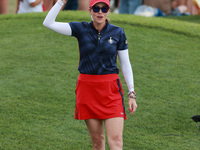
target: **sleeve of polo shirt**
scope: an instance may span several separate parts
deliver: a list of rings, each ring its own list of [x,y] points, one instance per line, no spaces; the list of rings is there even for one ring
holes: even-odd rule
[[[124,50],[128,49],[128,45],[126,36],[123,29],[121,27],[120,37],[119,42],[117,46],[117,50],[120,51],[120,50]]]
[[[72,34],[71,36],[78,37],[79,32],[77,32],[81,30],[79,29],[80,27],[81,22],[69,22],[70,28],[71,26]]]

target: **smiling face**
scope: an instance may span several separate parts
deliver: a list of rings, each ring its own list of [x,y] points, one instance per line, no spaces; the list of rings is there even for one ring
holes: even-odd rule
[[[89,11],[92,17],[94,26],[96,27],[99,26],[104,26],[106,24],[106,20],[108,15],[110,12],[110,10],[108,6],[104,3],[101,2],[96,4],[91,8],[90,7]],[[102,9],[99,9],[100,8]]]

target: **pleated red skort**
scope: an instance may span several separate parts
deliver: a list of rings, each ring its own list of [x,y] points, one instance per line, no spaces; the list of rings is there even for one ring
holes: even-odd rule
[[[127,120],[124,103],[124,96],[122,86],[119,78],[117,74],[99,75],[92,75],[80,74],[77,81],[76,94],[76,102],[75,115],[75,119],[81,120],[92,119],[106,119],[118,117],[122,117]]]

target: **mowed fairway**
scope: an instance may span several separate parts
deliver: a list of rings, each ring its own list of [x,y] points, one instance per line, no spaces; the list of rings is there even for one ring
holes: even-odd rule
[[[44,27],[42,23],[47,13],[36,13],[34,14],[12,15],[6,15],[0,16],[0,127],[0,149],[5,150],[85,150],[92,149],[89,136],[84,121],[74,120],[75,96],[76,81],[78,76],[78,69],[79,57],[77,40],[75,38],[57,34]],[[134,73],[135,89],[137,93],[138,110],[125,121],[124,134],[124,150],[200,150],[200,134],[197,136],[198,128],[191,118],[192,115],[200,115],[200,41],[200,27],[199,16],[187,16],[176,18],[148,18],[138,17],[131,15],[122,15],[110,14],[111,23],[124,28],[129,44],[129,53]],[[90,21],[89,12],[71,11],[60,12],[57,21]],[[127,89],[121,70],[119,76],[120,76],[124,88],[126,109],[128,114],[128,102]],[[107,142],[105,148],[109,150]]]

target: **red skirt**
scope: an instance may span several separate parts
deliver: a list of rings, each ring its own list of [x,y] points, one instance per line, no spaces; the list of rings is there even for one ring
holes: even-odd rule
[[[78,78],[76,90],[76,102],[75,115],[75,119],[81,120],[92,119],[106,119],[118,117],[122,117],[125,119],[127,118],[126,115],[124,103],[124,96],[122,86],[119,78],[117,74],[99,75],[92,75],[80,74]]]

